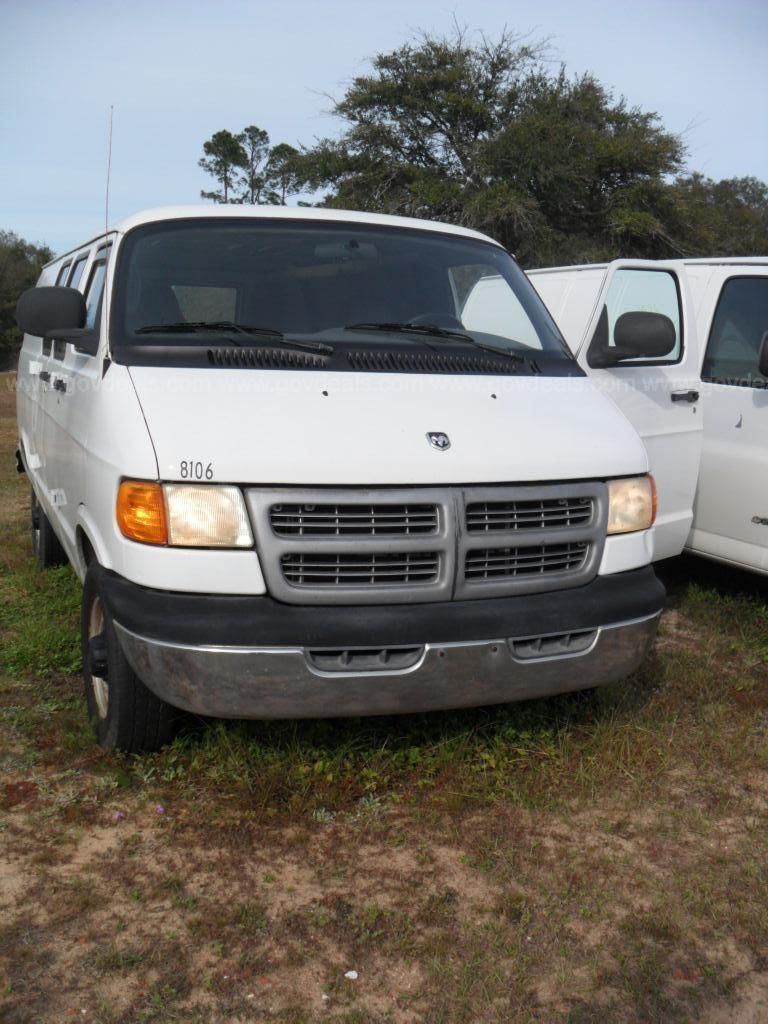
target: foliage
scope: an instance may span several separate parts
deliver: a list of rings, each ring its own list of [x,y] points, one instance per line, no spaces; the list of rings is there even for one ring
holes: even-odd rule
[[[269,154],[269,137],[267,132],[256,126],[252,125],[245,128],[237,137],[237,141],[245,154],[245,158],[242,169],[237,179],[240,189],[241,201],[254,205],[268,200],[266,176],[264,172]]]
[[[224,203],[229,203],[237,172],[245,167],[247,155],[239,139],[227,130],[220,130],[203,144],[204,156],[198,162],[199,166],[216,179],[220,186],[220,191],[201,191],[201,197]]]
[[[752,177],[726,179],[716,182],[697,173],[677,179],[671,191],[675,201],[677,217],[682,221],[679,230],[685,238],[689,250],[697,255],[717,256],[738,255],[765,255],[768,251],[768,185]]]
[[[326,139],[302,153],[301,172],[314,188],[331,188],[325,204],[447,220],[484,230],[515,251],[524,263],[579,261],[641,250],[647,256],[669,245],[663,217],[665,177],[682,169],[683,151],[681,140],[661,128],[658,117],[618,101],[589,74],[570,80],[563,69],[549,73],[541,46],[530,46],[509,33],[473,46],[461,31],[450,39],[427,36],[374,59],[372,73],[355,78],[333,112],[348,124],[340,139]]]
[[[356,77],[331,111],[347,124],[339,138],[321,140],[294,157],[294,166],[305,189],[326,190],[323,205],[445,220],[485,231],[514,251],[525,265],[572,263],[626,256],[665,257],[766,250],[767,187],[752,179],[715,183],[696,175],[671,181],[683,171],[684,149],[681,138],[664,130],[657,115],[616,99],[591,74],[569,79],[563,67],[554,73],[548,67],[545,48],[508,33],[473,44],[461,30],[450,38],[424,36],[394,51],[375,56],[370,73]]]
[[[15,308],[17,300],[22,291],[34,285],[40,273],[42,266],[52,258],[53,254],[47,246],[39,246],[26,241],[12,232],[0,230],[0,370],[10,369],[14,365],[21,342],[21,334],[15,322]]]
[[[254,125],[249,125],[236,135],[226,130],[217,131],[203,146],[205,156],[199,160],[199,166],[215,178],[220,187],[214,191],[201,191],[201,197],[219,203],[284,205],[288,198],[298,193],[300,186],[293,166],[297,151],[285,142],[271,148],[268,132]]]

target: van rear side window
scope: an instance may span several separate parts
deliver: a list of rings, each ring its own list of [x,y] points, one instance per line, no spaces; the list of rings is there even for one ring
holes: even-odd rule
[[[71,262],[66,262],[60,269],[56,278],[55,282],[55,286],[62,286],[66,284],[67,275],[71,266]]]
[[[86,320],[85,327],[90,330],[95,327],[99,316],[106,272],[106,268],[109,257],[110,247],[99,250],[91,270],[89,280],[85,295],[86,307]]]
[[[713,321],[702,371],[702,378],[719,384],[746,387],[767,387],[768,381],[760,375],[758,367],[760,348],[768,326],[768,279],[761,277],[730,278],[723,287]]]
[[[76,259],[67,285],[72,288],[77,288],[79,285],[85,265],[88,259],[89,254],[87,252]]]

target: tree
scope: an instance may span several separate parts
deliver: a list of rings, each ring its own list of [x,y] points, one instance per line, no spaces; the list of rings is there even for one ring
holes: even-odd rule
[[[356,77],[331,111],[346,123],[340,135],[297,150],[284,143],[270,147],[268,133],[252,125],[236,136],[220,131],[205,146],[224,138],[222,162],[199,161],[222,185],[221,192],[202,192],[203,197],[224,201],[282,204],[302,192],[319,194],[319,205],[445,220],[481,230],[502,242],[527,266],[605,260],[621,256],[657,258],[698,255],[764,253],[768,248],[768,186],[752,177],[714,182],[684,168],[685,149],[679,136],[665,131],[658,116],[617,99],[590,74],[570,78],[563,67],[553,69],[546,59],[546,47],[506,32],[496,39],[472,38],[458,28],[449,39],[425,35],[393,51],[375,56],[370,72]]]
[[[0,371],[15,367],[22,336],[15,322],[15,306],[21,292],[35,284],[43,265],[54,257],[48,246],[29,243],[12,232],[0,230]]]
[[[269,187],[266,172],[266,167],[270,154],[268,133],[254,125],[250,125],[235,137],[243,150],[245,158],[237,180],[240,190],[238,201],[252,205],[276,202]]]
[[[768,250],[768,185],[752,177],[726,179],[716,182],[698,173],[694,173],[677,179],[671,189],[671,196],[674,202],[674,216],[679,224],[678,230],[685,238],[690,254],[719,256],[738,255],[765,255]]]
[[[301,153],[296,167],[305,189],[330,189],[324,204],[446,220],[487,231],[515,251],[526,264],[604,258],[625,250],[649,255],[662,254],[676,245],[663,224],[667,177],[681,170],[684,151],[680,138],[664,131],[657,116],[617,100],[589,74],[570,80],[563,69],[553,75],[545,64],[543,45],[530,45],[507,31],[494,41],[482,38],[473,46],[463,31],[450,38],[423,36],[415,42],[374,58],[371,73],[355,78],[332,112],[348,125],[338,139],[324,139]]]
[[[280,143],[273,147],[270,151],[266,167],[266,176],[276,202],[285,206],[287,199],[299,194],[302,190],[299,169],[300,154],[298,150],[286,143]]]
[[[236,135],[226,130],[217,131],[204,145],[205,156],[199,160],[199,166],[216,178],[222,187],[217,191],[201,191],[201,197],[220,203],[229,202],[247,204],[284,205],[287,199],[302,191],[297,169],[298,151],[284,142],[271,148],[268,132],[251,124]]]
[[[201,197],[220,203],[228,203],[233,199],[232,192],[238,171],[244,169],[247,163],[247,154],[240,139],[227,130],[220,130],[203,144],[204,156],[198,161],[198,165],[215,178],[220,185],[220,191],[201,191]]]

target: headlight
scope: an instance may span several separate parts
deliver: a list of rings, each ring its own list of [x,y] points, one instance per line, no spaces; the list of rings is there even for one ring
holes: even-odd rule
[[[226,486],[161,484],[125,480],[120,486],[117,505],[117,520],[122,533],[130,539],[145,543],[186,547],[247,548],[253,546],[253,538],[242,493],[238,487]]]
[[[607,531],[609,535],[632,532],[649,529],[653,525],[656,515],[656,489],[653,477],[649,474],[640,477],[624,479],[608,480],[608,492],[609,502]]]
[[[163,487],[168,515],[168,544],[175,546],[229,547],[252,547],[253,540],[242,493],[239,488],[231,486],[169,485]]]

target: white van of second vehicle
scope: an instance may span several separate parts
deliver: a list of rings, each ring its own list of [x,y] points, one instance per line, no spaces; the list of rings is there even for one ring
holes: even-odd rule
[[[549,308],[575,356],[601,390],[610,395],[643,437],[659,492],[659,514],[654,530],[654,560],[688,551],[758,573],[768,574],[768,257],[651,261],[619,260],[606,264],[534,270],[527,274]],[[625,336],[625,314],[634,316],[646,312],[650,330],[658,335],[658,350],[652,359],[640,357]]]
[[[655,493],[644,446],[629,422],[579,368],[535,291],[509,254],[486,236],[448,225],[331,210],[192,206],[144,212],[53,261],[18,303],[17,318],[25,334],[18,371],[19,463],[32,484],[32,532],[41,565],[69,560],[83,581],[82,646],[87,704],[102,746],[130,750],[154,748],[171,736],[175,707],[208,716],[268,718],[380,714],[499,703],[590,687],[625,677],[638,666],[654,634],[665,594],[650,565]],[[507,318],[491,324],[483,295],[488,278],[505,282]]]

